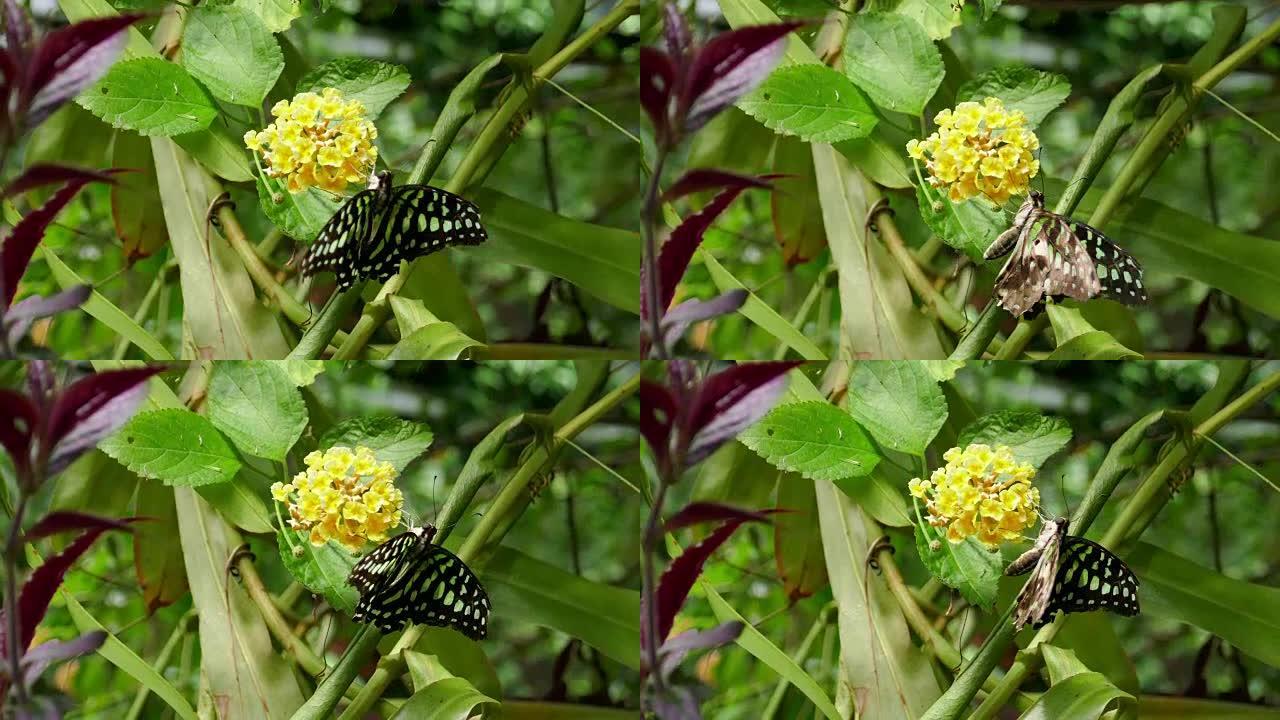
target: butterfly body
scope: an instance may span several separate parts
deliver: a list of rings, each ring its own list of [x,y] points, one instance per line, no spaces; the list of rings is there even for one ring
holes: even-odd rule
[[[401,260],[410,260],[433,253],[451,245],[477,245],[487,239],[478,210],[470,201],[443,190],[425,185],[392,185],[390,171],[374,175],[369,188],[350,198],[326,224],[309,250],[301,265],[301,274],[310,275],[329,270],[335,273],[339,290],[344,290],[363,280],[384,281],[398,271]]]
[[[411,529],[386,541],[357,563],[348,577],[348,583],[358,589],[361,596],[353,615],[355,621],[373,624],[384,632],[396,631],[407,623],[451,627],[475,640],[486,637],[490,601],[474,573],[453,553],[433,542],[435,527],[427,526]]]
[[[988,261],[1011,252],[994,285],[997,302],[1014,316],[1020,316],[1042,305],[1046,298],[1067,297],[1083,301],[1103,296],[1128,304],[1144,303],[1148,299],[1142,280],[1142,270],[1135,260],[1095,228],[1044,209],[1044,194],[1032,191],[1019,209],[1010,228],[999,235],[983,254]]]
[[[1136,576],[1118,557],[1102,546],[1089,540],[1067,534],[1068,521],[1065,517],[1046,522],[1034,546],[1006,567],[1005,575],[1032,573],[1015,600],[1014,623],[1018,630],[1029,623],[1038,628],[1050,621],[1059,610],[1065,613],[1106,610],[1129,617],[1140,613],[1137,596],[1138,582]]]

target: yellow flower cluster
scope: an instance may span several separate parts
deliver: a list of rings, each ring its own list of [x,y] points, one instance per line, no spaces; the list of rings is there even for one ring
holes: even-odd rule
[[[1008,111],[998,99],[988,96],[983,103],[962,102],[953,110],[944,108],[934,119],[939,129],[923,141],[912,139],[907,143],[907,151],[912,158],[925,161],[932,187],[946,187],[951,200],[957,203],[982,194],[998,206],[1012,197],[1027,194],[1030,179],[1038,173],[1039,165],[1033,153],[1039,146],[1038,138],[1026,125],[1026,116],[1019,110]]]
[[[273,499],[288,506],[290,527],[296,530],[308,531],[311,544],[317,547],[335,539],[351,551],[359,551],[367,541],[380,542],[386,539],[387,531],[401,523],[402,492],[393,485],[399,474],[390,462],[378,462],[369,448],[360,446],[353,451],[348,447],[336,446],[323,452],[313,451],[305,457],[306,470],[299,472],[289,484],[277,482],[270,487]]]
[[[909,490],[913,496],[925,501],[928,512],[927,521],[934,527],[946,527],[947,539],[956,544],[971,536],[975,536],[988,547],[996,547],[1003,541],[1022,538],[1022,531],[1036,522],[1040,498],[1038,489],[1030,484],[1037,471],[1031,464],[1017,462],[1008,446],[999,446],[994,449],[984,444],[972,444],[962,449],[955,446],[943,454],[947,465],[932,472],[930,480],[914,479],[909,482]]]
[[[287,179],[288,191],[297,193],[314,186],[336,193],[344,190],[349,183],[365,183],[373,170],[378,152],[372,142],[377,136],[377,128],[364,117],[365,107],[359,100],[344,101],[340,92],[333,88],[325,88],[322,93],[302,92],[292,99],[276,102],[271,111],[276,120],[261,131],[248,131],[243,138],[249,150],[262,153],[268,176]]]

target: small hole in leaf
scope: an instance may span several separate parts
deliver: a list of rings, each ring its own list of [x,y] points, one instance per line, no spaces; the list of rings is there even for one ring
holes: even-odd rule
[[[766,434],[770,437],[774,435],[774,430],[773,428],[769,428],[766,430]]]
[[[106,95],[107,93],[108,95],[108,89],[105,85],[102,89],[102,94]]]
[[[134,438],[133,436],[130,436],[126,437],[126,441],[129,445],[134,443]]]

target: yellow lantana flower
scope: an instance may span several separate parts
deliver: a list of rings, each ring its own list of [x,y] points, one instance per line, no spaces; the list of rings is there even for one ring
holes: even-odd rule
[[[378,149],[371,144],[377,136],[376,127],[367,119],[364,105],[358,100],[344,100],[340,92],[333,88],[326,88],[320,93],[304,92],[289,100],[281,100],[273,106],[271,112],[275,120],[261,131],[248,131],[244,137],[245,146],[261,156],[268,176],[282,179],[291,193],[303,192],[311,186],[337,193],[342,192],[351,183],[364,183],[373,171]]]
[[[1030,484],[1036,473],[1034,466],[1016,460],[1007,446],[992,447],[976,443],[963,448],[953,447],[942,454],[947,466],[935,470],[927,481],[916,478],[907,483],[911,495],[925,502],[928,525],[946,529],[945,534],[950,542],[957,543],[972,536],[989,547],[995,547],[1004,541],[1021,538],[1023,531],[1037,522],[1040,497],[1038,489]]]
[[[390,462],[378,462],[370,448],[334,446],[325,451],[309,453],[304,460],[306,467],[288,483],[277,482],[271,486],[272,499],[287,505],[290,528],[307,533],[311,544],[319,546],[335,540],[353,552],[361,550],[366,542],[380,542],[386,539],[388,530],[401,523],[403,499],[402,492],[393,485],[399,474]]]
[[[982,102],[961,102],[954,110],[946,109],[934,116],[938,130],[923,140],[911,139],[906,146],[909,156],[925,163],[930,185],[945,189],[951,201],[963,201],[981,195],[998,206],[1014,195],[1026,195],[1030,179],[1038,173],[1039,165],[1033,154],[1039,146],[1038,138],[1027,126],[1027,117],[1019,110],[1007,110],[999,99],[988,97]]]

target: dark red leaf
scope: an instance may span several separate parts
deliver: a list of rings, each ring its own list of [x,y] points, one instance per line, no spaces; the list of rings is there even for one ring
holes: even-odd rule
[[[0,290],[4,292],[2,298],[4,307],[11,305],[19,282],[48,225],[88,182],[90,178],[81,177],[72,180],[59,190],[41,207],[29,213],[19,221],[9,236],[0,247]]]
[[[767,520],[767,515],[779,511],[774,509],[770,509],[759,511],[752,511],[712,502],[692,502],[683,508],[665,522],[665,529],[669,532],[674,530],[712,521],[735,520],[741,521],[756,520],[762,521]]]
[[[701,243],[706,230],[747,186],[740,186],[723,191],[699,212],[689,216],[675,229],[659,251],[658,261],[660,310],[665,311],[673,299],[677,285],[683,276],[694,253]],[[646,314],[648,310],[643,292],[641,298],[642,314]],[[646,267],[642,266],[641,288],[645,284]]]
[[[25,112],[27,127],[34,127],[60,106],[94,83],[106,73],[127,41],[126,32],[130,25],[146,16],[142,14],[123,14],[109,17],[96,18],[70,25],[48,34],[32,54],[20,105]]]
[[[689,630],[666,640],[659,649],[659,658],[660,672],[664,678],[669,677],[688,653],[692,651],[710,649],[723,646],[735,640],[741,633],[745,625],[740,621],[730,621],[705,631]]]
[[[0,388],[0,444],[9,454],[20,477],[29,470],[31,458],[31,434],[38,424],[38,410],[26,396],[7,389]]]
[[[61,165],[40,163],[29,167],[17,178],[8,184],[0,196],[6,198],[45,185],[64,183],[74,180],[95,181],[114,183],[113,173],[131,170],[117,169],[104,171]]]
[[[46,442],[51,449],[48,461],[48,473],[53,474],[68,466],[73,460],[119,428],[131,417],[148,392],[145,381],[152,376],[165,370],[164,366],[153,366],[92,374],[77,381],[60,394],[50,414]]]
[[[714,116],[760,84],[772,71],[784,53],[786,36],[805,22],[787,22],[776,24],[753,26],[720,34],[711,40],[696,53],[682,80],[678,111],[683,118],[681,128],[683,132],[691,132],[701,127]]]
[[[659,580],[656,595],[659,644],[669,635],[675,616],[683,605],[689,592],[699,576],[706,561],[715,550],[728,539],[746,519],[735,519],[724,523],[701,541],[688,547],[681,555],[674,559]],[[642,643],[647,640],[642,631]]]
[[[22,656],[21,662],[24,684],[30,686],[50,664],[81,656],[97,650],[105,641],[107,634],[105,630],[94,630],[69,641],[64,641],[55,639],[46,641],[33,648]]]
[[[670,309],[663,317],[660,325],[665,347],[671,348],[685,332],[691,324],[726,315],[735,311],[742,307],[749,295],[747,290],[739,288],[731,290],[708,300],[692,299],[681,303]]]
[[[87,285],[78,285],[48,297],[30,296],[14,304],[3,316],[10,346],[15,346],[26,333],[35,320],[51,316],[81,306],[89,297],[93,289]]]
[[[25,57],[32,40],[32,28],[26,12],[15,0],[4,0],[6,48],[19,67],[26,64],[22,61]]]
[[[687,21],[674,2],[665,2],[664,7],[665,15],[664,32],[668,54],[678,63],[683,63],[692,49],[692,40]]]
[[[738,364],[706,378],[692,404],[685,430],[690,438],[686,452],[686,463],[691,465],[703,459],[725,442],[729,441],[768,412],[786,387],[786,372],[801,363],[795,361]]]
[[[639,390],[640,406],[640,431],[650,446],[660,465],[665,465],[670,449],[670,430],[675,417],[675,400],[664,386],[647,380],[642,380]]]
[[[59,533],[74,530],[83,530],[99,528],[104,529],[127,529],[129,524],[139,518],[129,518],[121,519],[104,517],[73,511],[56,511],[50,513],[40,520],[27,531],[24,536],[24,541],[28,542]]]
[[[771,186],[768,177],[744,175],[712,168],[698,168],[687,172],[666,191],[662,198],[664,202],[670,202],[695,192],[725,188],[739,188],[743,189],[751,187],[766,188]]]
[[[670,99],[676,76],[674,66],[668,56],[653,48],[643,47],[640,50],[640,102],[654,126],[656,137],[663,143],[668,136]]]
[[[66,573],[75,562],[108,527],[99,527],[84,532],[62,551],[48,558],[44,564],[35,569],[21,590],[19,599],[20,647],[24,649],[29,646],[36,628],[46,613],[49,603],[61,584]],[[7,647],[5,635],[7,622],[0,622],[0,647]]]

